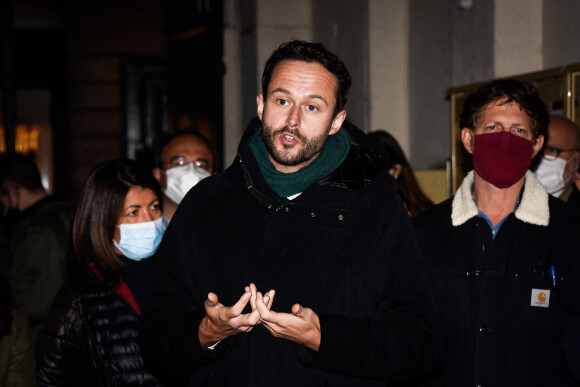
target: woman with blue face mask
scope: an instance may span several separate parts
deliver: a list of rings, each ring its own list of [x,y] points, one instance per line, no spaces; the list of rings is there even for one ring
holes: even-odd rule
[[[71,224],[72,259],[78,266],[58,295],[52,307],[50,316],[38,340],[36,349],[38,386],[71,385],[95,386],[108,385],[139,385],[156,386],[162,384],[145,366],[138,343],[138,319],[145,302],[155,260],[155,254],[164,233],[160,201],[161,193],[159,184],[150,171],[133,160],[117,159],[102,163],[91,172],[84,185]]]

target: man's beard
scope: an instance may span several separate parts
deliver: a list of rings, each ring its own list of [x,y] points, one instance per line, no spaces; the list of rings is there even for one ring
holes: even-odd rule
[[[312,161],[321,150],[325,143],[331,128],[330,124],[325,132],[320,135],[309,140],[300,134],[298,130],[285,127],[275,131],[264,123],[262,133],[264,142],[268,152],[272,159],[279,164],[286,166],[295,166]],[[298,139],[300,143],[290,146],[280,143],[284,149],[280,151],[276,147],[276,139],[285,132]],[[298,153],[293,153],[291,149],[301,145],[301,148]]]

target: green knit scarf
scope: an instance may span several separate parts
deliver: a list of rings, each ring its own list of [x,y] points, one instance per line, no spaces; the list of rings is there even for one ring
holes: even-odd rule
[[[271,162],[262,135],[262,129],[257,130],[252,137],[249,145],[258,163],[262,173],[266,181],[273,191],[283,199],[302,192],[311,185],[327,175],[339,166],[346,158],[350,149],[350,138],[346,130],[341,128],[337,133],[328,137],[318,157],[310,164],[296,172],[292,173],[284,173],[277,171]]]

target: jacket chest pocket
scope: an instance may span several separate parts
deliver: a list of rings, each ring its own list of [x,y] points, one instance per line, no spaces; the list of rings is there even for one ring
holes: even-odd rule
[[[464,329],[469,326],[469,319],[470,303],[468,279],[465,273],[455,272],[440,273],[435,277],[432,276],[432,285],[437,308],[440,316],[443,329]]]
[[[515,275],[512,282],[510,301],[510,318],[515,326],[520,328],[541,331],[553,331],[562,329],[562,316],[563,310],[558,299],[557,288],[553,288],[546,277],[536,274]]]

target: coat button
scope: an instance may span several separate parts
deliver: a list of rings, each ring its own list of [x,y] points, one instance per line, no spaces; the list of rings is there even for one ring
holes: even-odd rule
[[[285,212],[289,212],[290,210],[288,206],[285,207]]]
[[[341,214],[338,215],[338,220],[341,221],[344,219],[344,216]]]
[[[491,332],[491,329],[487,327],[483,326],[479,328],[479,330],[481,333],[485,333],[486,334]]]
[[[313,212],[311,212],[310,215],[311,218],[313,218],[317,215]]]

